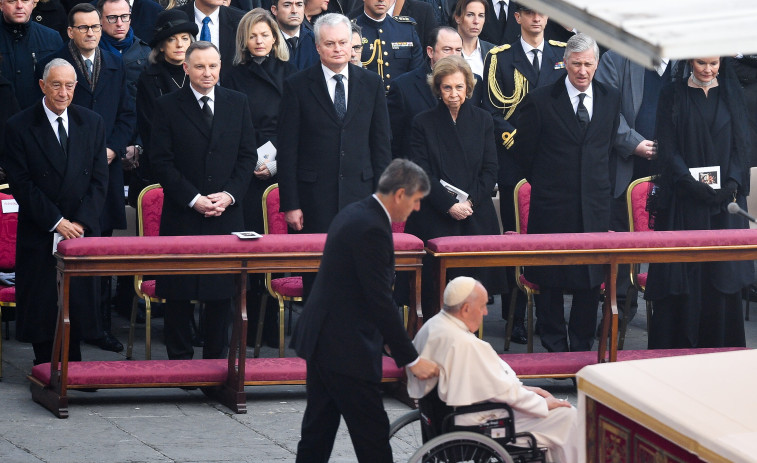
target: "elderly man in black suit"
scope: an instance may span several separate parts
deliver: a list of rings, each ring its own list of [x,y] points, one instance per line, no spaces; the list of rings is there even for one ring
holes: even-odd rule
[[[374,73],[349,64],[351,53],[351,24],[345,16],[331,13],[318,19],[315,29],[316,41],[321,63],[297,74],[285,81],[279,120],[279,136],[278,159],[281,208],[286,214],[286,221],[293,230],[309,233],[325,233],[332,220],[340,209],[371,194],[375,188],[379,177],[391,160],[390,130],[385,96],[380,77]],[[318,34],[323,30],[329,34]]]
[[[412,212],[420,209],[421,200],[430,190],[429,179],[422,169],[408,160],[395,159],[380,177],[376,193],[348,206],[337,215],[329,229],[323,257],[312,293],[297,324],[292,343],[298,355],[307,361],[307,406],[303,417],[301,439],[298,445],[297,462],[326,462],[329,458],[342,415],[345,419],[359,462],[393,462],[389,440],[389,422],[384,410],[379,387],[382,374],[382,347],[387,344],[398,366],[407,366],[414,375],[426,378],[438,375],[437,365],[419,357],[402,325],[392,298],[392,287],[394,279],[394,251],[391,222],[404,222]],[[324,35],[328,41],[331,31],[327,29]],[[341,33],[339,25],[330,27]]]
[[[115,229],[126,229],[123,168],[128,146],[133,151],[133,142],[136,131],[136,114],[133,99],[128,95],[127,76],[122,58],[98,47],[102,35],[101,12],[89,3],[82,3],[72,7],[68,17],[69,26],[67,31],[71,41],[57,51],[40,62],[41,67],[54,58],[63,58],[76,68],[78,85],[72,102],[97,112],[105,121],[108,170],[108,191],[100,220],[100,230],[103,236],[110,236]],[[87,340],[103,349],[118,352],[123,351],[123,345],[111,334],[109,301],[104,301],[101,316],[104,332],[95,338]],[[107,276],[104,281],[111,280]]]
[[[33,343],[36,364],[50,362],[58,312],[56,276],[56,261],[51,252],[58,239],[74,239],[86,236],[99,236],[100,217],[105,197],[108,178],[104,121],[97,113],[71,103],[77,81],[73,66],[65,60],[55,58],[46,65],[40,85],[45,97],[35,105],[11,117],[6,124],[6,134],[2,164],[7,171],[14,196],[19,205],[17,252],[17,306],[16,336],[19,341]],[[102,330],[93,312],[99,298],[99,287],[93,278],[76,278],[72,281],[71,298],[71,312],[72,326],[69,356],[70,360],[82,360],[78,341]]]
[[[410,158],[410,144],[409,135],[412,121],[416,115],[435,106],[438,100],[432,93],[427,81],[427,77],[436,62],[443,57],[455,54],[462,55],[462,40],[457,31],[447,25],[435,29],[429,37],[430,41],[426,49],[428,64],[402,75],[395,80],[394,84],[387,94],[387,102],[392,132],[392,154],[394,158]]]
[[[151,139],[153,172],[164,189],[165,198],[161,219],[160,231],[162,236],[226,234],[244,229],[243,209],[239,206],[246,193],[257,160],[255,136],[248,103],[244,94],[217,86],[221,65],[220,53],[211,42],[200,41],[188,46],[185,56],[184,69],[189,78],[190,85],[157,99],[153,121],[162,121],[153,125]],[[207,276],[158,277],[156,284],[157,295],[167,299],[165,310],[165,341],[169,359],[191,359],[193,355],[191,330],[193,310],[190,300],[205,301],[205,344],[202,358],[223,358],[227,353],[233,279],[222,275]]]
[[[599,50],[595,41],[584,34],[577,34],[568,41],[564,56],[568,76],[552,84],[531,91],[521,104],[518,126],[519,130],[516,154],[532,187],[528,228],[528,233],[573,233],[609,231],[611,188],[609,161],[619,122],[620,98],[617,90],[593,80],[599,58]],[[600,288],[604,275],[600,266],[561,266],[557,267],[526,267],[526,277],[540,286],[540,294],[535,300],[540,312],[541,343],[549,351],[575,351],[590,350],[594,339]],[[574,294],[567,334],[564,319],[563,292]]]
[[[221,83],[226,73],[231,71],[233,59],[236,52],[236,37],[237,27],[245,12],[233,7],[224,6],[224,0],[195,0],[177,8],[183,11],[198,25],[199,32],[195,39],[212,42],[220,52],[222,61],[224,65],[221,77]]]

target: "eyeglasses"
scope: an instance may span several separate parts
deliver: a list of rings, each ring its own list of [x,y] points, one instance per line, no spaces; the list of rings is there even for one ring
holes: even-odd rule
[[[129,23],[131,19],[131,14],[124,14],[120,15],[109,15],[105,16],[107,22],[111,24],[115,24],[118,20],[119,19],[124,23]]]
[[[363,48],[363,45],[354,45],[353,47],[352,45],[352,50],[356,52],[360,52]]]
[[[93,25],[86,25],[72,26],[72,28],[76,29],[81,33],[87,33],[87,31],[91,29],[93,33],[95,33],[100,32],[102,28],[101,24],[97,24]]]

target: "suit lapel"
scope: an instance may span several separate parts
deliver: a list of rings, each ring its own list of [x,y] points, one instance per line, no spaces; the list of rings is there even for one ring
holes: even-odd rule
[[[310,90],[313,94],[318,102],[323,108],[326,113],[337,123],[341,123],[336,113],[333,102],[329,95],[321,65],[317,65],[310,68],[309,72],[312,85],[310,86]],[[348,112],[350,106],[348,101]],[[349,99],[352,96],[350,92]]]
[[[541,71],[539,77],[538,86],[549,84],[556,80],[555,74],[564,74],[564,68],[554,68],[564,60],[561,52],[562,48],[556,48],[546,43],[545,43],[541,66]]]
[[[181,111],[191,122],[205,137],[209,138],[211,131],[204,119],[201,109],[190,88],[191,84],[189,84],[178,91],[182,93],[179,100]]]
[[[363,89],[363,78],[362,74],[358,68],[348,64],[350,68],[348,80],[348,90],[347,111],[343,123],[346,125],[357,112],[361,105],[366,93]]]
[[[223,88],[217,87],[215,90],[215,107],[216,111],[214,112],[213,123],[210,132],[210,141],[209,146],[214,146],[223,131],[222,128],[226,125],[225,122],[227,113],[225,113],[223,109],[230,108],[230,102],[229,100],[231,96],[225,92]]]
[[[555,83],[551,93],[553,98],[556,100],[554,107],[557,114],[559,123],[565,124],[568,132],[577,140],[581,140],[584,134],[579,124],[567,91],[565,79],[561,79]],[[596,116],[597,103],[595,98],[594,105],[595,111],[593,116]]]
[[[601,124],[594,122],[597,121],[603,121],[615,116],[609,113],[609,107],[606,103],[605,100],[607,96],[607,89],[596,81],[592,81],[593,99],[593,112],[590,123],[586,130],[586,137],[589,137],[591,132],[597,131]]]
[[[62,176],[66,173],[66,157],[60,144],[42,107],[43,102],[39,101],[35,116],[35,124],[29,128],[40,147],[43,154],[48,160],[55,170]]]
[[[425,73],[419,71],[418,75],[418,79],[414,82],[419,95],[421,95],[430,108],[436,106],[437,102],[427,83]]]
[[[532,63],[529,59],[524,50],[519,40],[514,47],[513,62],[513,66],[526,77],[532,88],[537,86],[538,81],[537,76]]]
[[[632,64],[631,60],[626,60],[625,66],[629,69],[628,75],[630,80],[632,105],[634,109],[634,113],[637,113],[642,103],[643,95],[645,68]]]
[[[69,120],[68,143],[68,154],[66,158],[66,168],[59,194],[62,196],[72,187],[81,180],[79,173],[82,171],[83,165],[86,161],[84,153],[89,152],[86,150],[87,138],[86,130],[76,107],[69,106],[68,110]],[[100,156],[107,156],[104,152]]]

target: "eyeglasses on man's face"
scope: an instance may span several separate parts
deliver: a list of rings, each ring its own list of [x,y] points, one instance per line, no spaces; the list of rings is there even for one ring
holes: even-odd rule
[[[363,46],[364,45],[354,45],[353,47],[352,45],[352,50],[356,52],[360,52],[362,50]]]
[[[119,15],[109,15],[105,16],[107,22],[111,24],[115,24],[118,20],[119,19],[124,23],[129,23],[131,18],[131,14],[123,14]]]
[[[81,33],[87,33],[87,31],[91,29],[93,33],[95,33],[100,32],[102,28],[101,24],[97,24],[93,25],[86,25],[72,26],[72,28],[76,29]]]

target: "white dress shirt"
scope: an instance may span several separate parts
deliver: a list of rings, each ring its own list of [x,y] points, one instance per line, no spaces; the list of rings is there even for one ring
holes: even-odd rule
[[[520,42],[526,56],[529,62],[533,62],[533,55],[532,50],[537,49],[539,50],[539,63],[540,69],[543,64],[543,60],[544,40],[536,47],[534,47],[529,44],[521,37]]]
[[[573,109],[574,113],[576,113],[578,108],[579,100],[579,93],[585,93],[584,104],[588,112],[590,119],[593,117],[593,85],[590,85],[587,90],[582,92],[574,87],[566,75],[565,81],[567,90]]]
[[[337,81],[333,77],[337,74],[324,65],[322,63],[322,68],[324,75],[328,91],[332,102],[334,101],[335,95],[335,90]],[[344,77],[342,81],[343,83],[345,94],[345,108],[349,107],[348,106],[349,98],[348,84],[349,74],[348,70],[350,66],[346,65],[339,74],[342,74]]]
[[[499,18],[500,10],[500,3],[504,2],[504,7],[505,13],[506,15],[509,7],[509,0],[494,0],[493,3],[494,11],[497,18],[497,19],[501,19]]]
[[[220,8],[217,8],[214,12],[207,16],[211,19],[208,25],[211,36],[211,41],[220,51],[219,36],[219,12]],[[199,30],[196,39],[199,40],[202,32],[203,20],[206,16],[206,15],[194,6],[194,18]]]
[[[464,58],[471,68],[472,72],[478,76],[483,77],[484,73],[484,64],[481,52],[481,46],[480,39],[477,38],[477,45],[472,54],[467,56],[464,50],[462,52]]]
[[[43,97],[43,101],[42,106],[58,142],[60,143],[60,140],[58,128],[59,123],[57,119],[59,117],[61,117],[63,126],[67,134],[70,134],[69,129],[69,121],[67,111],[67,107],[60,115],[56,114],[48,108],[44,101],[45,97]],[[57,227],[63,219],[63,217],[60,217],[53,227],[47,231],[53,232]]]

